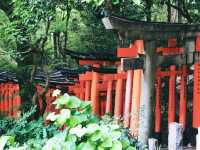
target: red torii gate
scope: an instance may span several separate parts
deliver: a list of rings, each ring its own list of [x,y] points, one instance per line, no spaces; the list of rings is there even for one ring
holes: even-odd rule
[[[137,40],[132,44],[131,44],[129,48],[119,48],[117,51],[117,56],[121,58],[121,64],[122,70],[128,71],[127,72],[126,91],[125,96],[124,122],[124,126],[130,128],[131,132],[134,136],[137,136],[138,135],[139,123],[140,100],[141,92],[141,86],[142,80],[141,82],[142,72],[143,72],[141,67],[137,68],[137,64],[135,62],[135,66],[128,66],[131,68],[125,68],[129,65],[125,64],[127,59],[132,59],[130,58],[137,59],[139,56],[139,54],[142,55],[144,54],[144,45],[143,40]],[[136,67],[136,69],[133,68]]]
[[[175,94],[176,88],[176,78],[177,76],[181,76],[180,85],[180,106],[179,121],[183,126],[185,129],[186,119],[186,93],[187,73],[187,67],[186,65],[182,65],[182,67],[178,70],[176,70],[176,65],[171,65],[168,71],[161,71],[161,67],[158,67],[157,71],[156,72],[156,96],[155,115],[155,132],[158,133],[160,132],[161,120],[161,102],[160,98],[161,88],[161,78],[167,76],[169,76],[169,90],[168,109],[168,123],[175,122],[176,102],[176,92]],[[155,51],[158,53],[160,53],[164,56],[182,55],[183,53],[183,48],[177,48],[176,45],[176,39],[174,38],[170,38],[168,41],[168,48],[159,48]]]
[[[194,70],[194,84],[193,91],[194,89],[193,96],[193,127],[195,128],[199,128],[200,126],[200,58],[199,60],[200,53],[199,55],[200,51],[200,36],[196,38],[195,51],[196,52],[195,55],[196,59],[195,57]]]
[[[0,86],[0,98],[1,96],[0,105],[0,114],[4,116],[6,115],[7,116],[13,117],[17,115],[17,112],[19,112],[19,108],[21,103],[21,100],[19,94],[19,88],[18,84],[10,82],[6,83],[1,83]]]

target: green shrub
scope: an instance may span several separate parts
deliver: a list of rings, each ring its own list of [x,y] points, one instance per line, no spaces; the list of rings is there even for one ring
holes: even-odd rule
[[[26,133],[21,137],[27,139],[23,145],[16,136],[18,133],[17,132],[13,132],[10,137],[6,137],[6,140],[10,138],[14,141],[12,138],[15,138],[17,142],[9,142],[9,139],[5,146],[12,147],[17,147],[22,149],[26,149],[58,150],[136,150],[135,144],[136,146],[137,142],[133,139],[128,136],[128,130],[121,125],[116,123],[116,121],[112,119],[108,116],[105,116],[101,119],[92,114],[92,109],[89,101],[82,101],[74,96],[70,96],[67,94],[62,95],[64,96],[59,96],[54,103],[56,107],[59,111],[58,113],[52,112],[45,118],[51,122],[49,126],[52,124],[59,128],[58,132],[52,131],[56,134],[51,135],[47,135],[51,128],[45,127],[42,123],[37,125],[37,121],[33,121],[23,129],[19,130]],[[29,133],[32,132],[38,133],[36,135]],[[18,147],[20,145],[23,147]],[[1,138],[5,138],[4,136]]]

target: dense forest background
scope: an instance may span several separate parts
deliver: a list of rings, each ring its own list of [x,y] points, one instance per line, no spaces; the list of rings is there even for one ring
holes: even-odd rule
[[[102,25],[101,18],[110,15],[115,15],[132,19],[157,22],[168,22],[191,23],[198,23],[200,19],[200,0],[0,0],[0,70],[10,70],[16,72],[21,91],[20,92],[25,112],[34,102],[32,100],[36,92],[34,80],[32,80],[36,70],[40,69],[46,73],[47,79],[49,72],[57,67],[74,68],[77,66],[72,59],[65,55],[65,50],[71,50],[83,52],[102,52],[104,51],[114,53],[118,46],[124,46],[132,41],[121,41],[116,31],[111,31],[105,30],[104,26]]]

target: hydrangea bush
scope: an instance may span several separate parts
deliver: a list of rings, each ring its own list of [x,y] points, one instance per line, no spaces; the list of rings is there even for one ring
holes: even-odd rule
[[[82,101],[76,97],[65,94],[61,96],[59,91],[57,90],[52,94],[58,98],[54,102],[55,108],[59,110],[58,112],[50,112],[47,117],[46,120],[58,127],[59,132],[52,137],[48,139],[36,149],[49,150],[136,150],[135,144],[135,140],[131,139],[128,135],[127,130],[123,128],[123,127],[113,120],[108,116],[104,116],[103,119],[100,119],[96,116],[92,114],[92,109],[91,105],[89,101]],[[14,137],[10,136],[2,136],[0,140],[2,147],[5,147],[6,149],[25,150],[34,149],[34,147],[30,148],[30,146],[26,143],[22,146],[18,148],[18,144],[14,141]]]

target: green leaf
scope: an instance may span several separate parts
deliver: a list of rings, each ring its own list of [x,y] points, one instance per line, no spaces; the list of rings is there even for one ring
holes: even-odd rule
[[[84,143],[86,142],[83,142],[79,144],[78,149],[79,150],[95,150],[96,149],[96,145],[89,143],[91,142]]]
[[[122,150],[122,146],[121,142],[117,140],[118,141],[114,141],[112,146],[111,150]]]
[[[63,142],[62,145],[61,145],[63,150],[76,150],[76,144],[74,142],[68,141],[67,142]]]
[[[121,136],[121,132],[119,131],[112,131],[111,136],[112,140],[115,141],[113,140],[118,140]]]
[[[88,124],[87,127],[87,133],[90,134],[94,133],[95,131],[100,130],[100,126],[98,124],[92,123],[93,124]]]
[[[20,146],[22,147],[13,148],[9,148],[9,150],[27,150],[28,148],[28,146]]]
[[[105,149],[101,146],[98,146],[97,150],[103,150]]]
[[[119,4],[119,0],[112,0],[112,2],[114,5]]]
[[[138,150],[134,147],[130,146],[125,150]]]
[[[98,6],[102,5],[104,1],[105,0],[98,0],[97,5]]]
[[[110,124],[109,127],[110,127],[112,131],[118,129],[119,129],[119,125],[115,124]]]
[[[130,144],[130,142],[128,138],[126,139],[122,139],[121,141],[123,149],[126,149]]]
[[[0,149],[3,150],[6,144],[11,145],[15,144],[14,143],[14,137],[10,136],[1,136],[0,139]]]
[[[81,103],[81,102],[78,98],[74,96],[70,96],[69,98],[66,106],[69,108],[76,108],[80,107]]]
[[[69,117],[70,119],[71,111],[68,109],[62,109],[60,112],[60,113],[56,119],[56,125],[61,126],[63,126],[66,122]]]
[[[52,103],[55,105],[56,105],[56,109],[59,109],[66,105],[67,105],[67,104],[69,101],[69,96],[65,95],[61,96],[60,97],[56,99],[57,100]]]
[[[71,116],[68,120],[67,118],[66,125],[71,128],[76,126],[78,124],[78,120],[73,116]]]
[[[89,107],[91,107],[91,102],[89,101],[83,101],[82,103],[81,101],[80,108],[81,109],[85,109]]]
[[[74,135],[68,135],[67,140],[68,141],[74,142],[74,144],[77,140],[77,137]]]
[[[4,11],[0,9],[0,26],[3,25],[4,25],[10,22],[8,17]]]
[[[72,116],[68,119],[67,118],[66,125],[70,127],[75,127],[75,126],[84,122],[88,121],[88,117],[87,116],[89,115],[85,114],[81,114]]]
[[[77,115],[72,116],[77,120],[78,124],[82,124],[80,123],[84,122],[88,120],[88,114],[81,114]]]
[[[50,112],[46,118],[46,120],[55,121],[57,119],[59,115],[56,115],[55,112],[51,112],[51,114]]]
[[[108,137],[104,138],[104,139],[101,145],[103,147],[108,148],[112,147],[112,138],[111,137]]]
[[[102,136],[103,138],[102,132],[101,131],[97,131],[94,133],[93,134],[90,139],[92,139],[90,140],[94,142],[99,140],[99,138],[100,140]]]
[[[75,135],[80,138],[86,134],[87,130],[84,126],[83,129],[81,125],[79,125],[75,127],[70,129],[69,133],[73,135]]]

